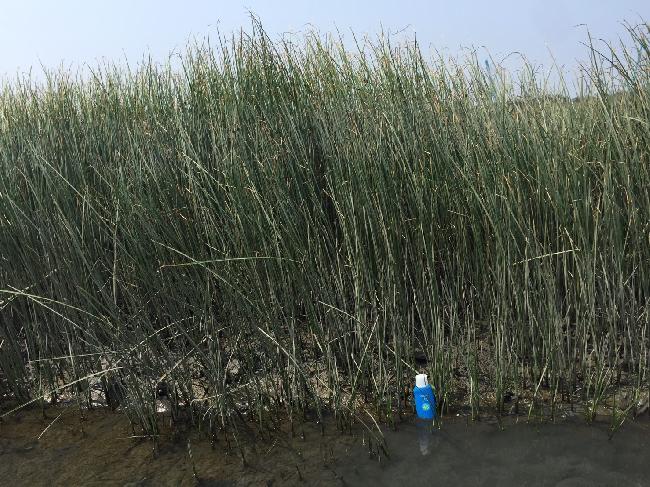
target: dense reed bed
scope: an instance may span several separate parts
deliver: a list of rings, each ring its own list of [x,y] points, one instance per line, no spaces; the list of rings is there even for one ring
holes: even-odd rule
[[[209,425],[210,431],[230,429],[243,418],[264,428],[281,418],[317,418],[332,411],[344,424],[356,415],[370,426],[406,409],[414,371],[427,371],[445,411],[464,406],[476,416],[484,407],[502,413],[509,397],[526,397],[531,411],[539,404],[580,403],[590,417],[611,392],[627,387],[635,397],[648,390],[650,341],[650,54],[648,25],[631,26],[625,45],[593,47],[591,62],[574,82],[546,83],[530,65],[517,73],[488,69],[471,53],[465,60],[427,58],[415,43],[394,47],[385,39],[347,52],[340,42],[309,34],[299,41],[272,42],[257,24],[249,35],[189,47],[177,68],[146,63],[137,68],[100,66],[83,80],[64,72],[50,74],[42,84],[21,78],[4,86],[0,100],[0,392],[21,405],[72,396],[83,411],[96,387],[149,435],[159,432],[155,397],[163,393],[170,398],[173,418]]]

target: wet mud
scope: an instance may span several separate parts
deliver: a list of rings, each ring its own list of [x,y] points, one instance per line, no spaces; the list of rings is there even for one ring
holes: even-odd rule
[[[213,444],[196,434],[173,437],[162,436],[155,451],[151,440],[135,437],[124,415],[103,410],[88,411],[86,420],[81,422],[77,412],[49,410],[45,419],[40,411],[22,412],[0,423],[0,485],[22,486],[89,485],[150,486],[320,485],[373,486],[393,485],[562,486],[650,486],[650,422],[646,417],[628,422],[611,437],[607,421],[588,424],[578,419],[568,419],[557,423],[529,424],[521,420],[498,424],[491,421],[469,422],[464,418],[447,419],[439,430],[410,417],[395,429],[384,429],[385,453],[360,426],[350,434],[342,434],[333,423],[327,424],[324,435],[318,426],[311,424],[295,427],[293,436],[282,430],[264,440],[240,437],[240,448],[223,438]]]

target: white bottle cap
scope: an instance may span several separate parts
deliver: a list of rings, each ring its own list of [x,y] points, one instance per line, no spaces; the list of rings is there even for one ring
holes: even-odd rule
[[[417,375],[416,376],[416,387],[421,388],[422,388],[428,385],[427,374],[419,374]]]

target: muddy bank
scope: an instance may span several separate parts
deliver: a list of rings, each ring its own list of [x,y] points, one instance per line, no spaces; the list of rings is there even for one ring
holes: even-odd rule
[[[395,430],[383,430],[390,457],[378,455],[376,445],[368,445],[368,437],[360,428],[352,435],[341,434],[332,424],[326,426],[324,436],[316,425],[309,424],[297,428],[294,438],[286,431],[277,431],[273,438],[253,442],[241,436],[242,455],[232,442],[221,439],[214,445],[196,435],[169,437],[163,435],[157,452],[153,452],[152,441],[135,438],[124,416],[102,410],[88,412],[88,419],[81,423],[77,412],[66,412],[53,423],[62,411],[48,410],[48,419],[44,419],[39,411],[22,412],[0,424],[0,484],[40,486],[45,485],[182,485],[228,486],[233,485],[428,485],[442,483],[446,485],[563,485],[647,485],[650,478],[650,422],[646,419],[628,422],[610,440],[607,422],[586,425],[582,420],[567,420],[554,424],[528,424],[512,420],[500,426],[492,422],[469,423],[464,417],[445,421],[441,429],[430,429],[409,418]],[[188,438],[192,454],[188,453]]]
[[[115,485],[144,486],[184,486],[281,485],[303,484],[340,485],[339,477],[332,468],[336,458],[344,458],[360,441],[352,435],[340,435],[334,427],[327,427],[324,437],[317,425],[312,424],[296,427],[294,438],[286,431],[279,431],[270,439],[253,441],[243,428],[240,435],[241,449],[237,448],[235,439],[220,437],[214,445],[194,431],[190,434],[182,431],[173,432],[163,428],[158,446],[155,451],[152,440],[133,437],[133,431],[123,414],[111,412],[106,409],[86,411],[87,419],[81,423],[77,409],[56,419],[62,411],[58,407],[47,410],[48,418],[44,420],[39,410],[20,412],[0,423],[0,485],[27,486]]]

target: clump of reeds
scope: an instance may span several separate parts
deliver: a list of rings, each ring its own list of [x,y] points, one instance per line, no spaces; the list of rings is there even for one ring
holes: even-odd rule
[[[370,426],[405,408],[414,369],[427,370],[443,405],[470,405],[475,415],[490,393],[501,411],[507,394],[529,392],[534,401],[587,401],[594,412],[605,392],[622,385],[648,389],[650,297],[650,57],[648,25],[630,26],[630,44],[596,50],[575,87],[563,81],[550,87],[531,69],[523,69],[517,78],[502,71],[487,72],[473,55],[464,61],[425,58],[415,43],[396,48],[381,40],[350,54],[338,42],[308,34],[302,43],[272,42],[259,26],[230,42],[190,46],[179,69],[145,63],[136,70],[102,65],[85,78],[51,72],[44,83],[21,78],[2,88],[0,107],[0,386],[22,403],[52,400],[72,390],[80,402],[92,403],[91,390],[98,386],[148,434],[158,434],[157,391],[163,383],[173,421],[208,419],[212,435],[251,420],[263,434],[283,411],[292,422],[334,411],[344,424],[363,407],[372,415],[358,416]]]

